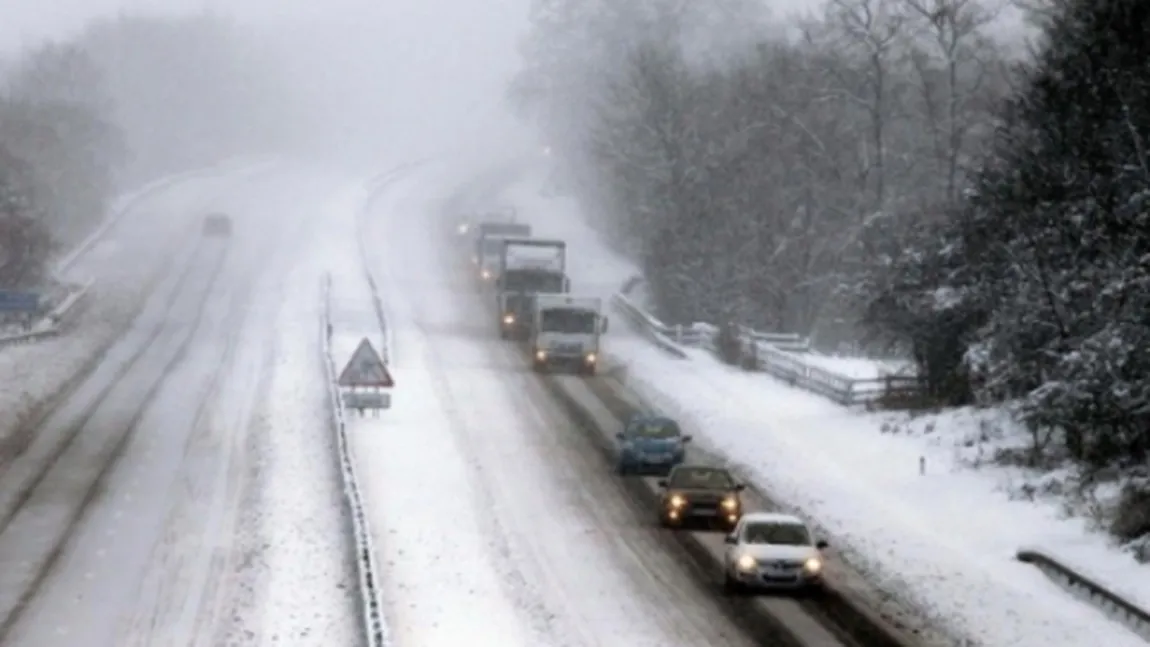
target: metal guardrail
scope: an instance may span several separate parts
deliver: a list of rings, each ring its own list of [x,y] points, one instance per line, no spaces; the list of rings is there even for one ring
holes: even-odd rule
[[[77,310],[77,306],[84,301],[95,281],[89,281],[83,284],[73,286],[68,296],[64,299],[42,319],[33,325],[35,329],[25,332],[0,336],[0,347],[34,342],[50,337],[56,336],[67,330],[72,322],[72,316]]]
[[[54,273],[58,277],[68,270],[81,256],[93,247],[102,239],[138,204],[153,194],[180,182],[195,178],[219,173],[234,165],[254,172],[275,162],[264,160],[257,161],[238,159],[223,162],[209,167],[168,175],[153,181],[120,198],[110,215],[100,226],[66,255],[57,261]],[[73,283],[71,293],[41,320],[33,324],[33,330],[14,334],[0,336],[0,347],[34,342],[61,334],[71,322],[70,317],[79,303],[85,300],[96,280],[92,279],[80,284]]]
[[[344,486],[344,496],[352,528],[365,635],[369,647],[391,647],[391,638],[384,614],[380,590],[380,572],[377,565],[367,517],[357,479],[347,437],[344,404],[338,388],[338,372],[332,355],[329,334],[332,329],[331,312],[331,275],[325,274],[322,285],[323,307],[321,330],[322,346],[334,426],[337,434],[339,457]],[[364,277],[368,284],[379,328],[384,339],[381,350],[384,361],[389,363],[393,357],[393,345],[392,336],[376,280],[369,269],[367,252],[362,235],[358,237],[359,250]],[[403,165],[375,177],[368,184],[363,211],[380,189],[408,170],[422,163],[421,161]],[[361,210],[356,219],[364,216]]]
[[[369,647],[390,647],[390,635],[384,617],[379,585],[379,576],[367,518],[351,455],[346,429],[344,405],[338,389],[338,374],[332,353],[329,334],[331,323],[331,276],[325,274],[322,284],[322,312],[320,324],[321,349],[326,374],[333,426],[336,434],[345,502],[352,529],[362,611],[364,633]]]
[[[1021,549],[1016,554],[1016,559],[1021,562],[1034,565],[1053,581],[1079,599],[1094,606],[1144,639],[1150,642],[1150,612],[1133,603],[1094,580],[1079,572],[1051,556],[1036,549]]]
[[[828,398],[841,405],[868,405],[884,398],[910,398],[921,392],[921,380],[915,376],[893,375],[876,378],[856,378],[836,373],[804,361],[804,354],[809,353],[809,340],[793,333],[769,333],[741,327],[740,338],[746,368],[767,373],[792,385]],[[635,303],[628,295],[640,281],[637,277],[629,280],[612,298],[612,304],[633,326],[662,350],[680,359],[689,358],[685,348],[698,348],[718,353],[717,340],[720,329],[711,323],[699,322],[686,326],[666,324]]]

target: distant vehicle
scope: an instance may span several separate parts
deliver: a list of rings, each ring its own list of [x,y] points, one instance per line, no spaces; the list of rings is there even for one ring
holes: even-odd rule
[[[708,527],[716,526],[728,530],[735,527],[742,515],[743,506],[740,494],[745,488],[743,484],[737,483],[727,469],[694,465],[678,465],[671,470],[666,478],[658,481],[662,491],[660,499],[660,519],[662,526],[670,528],[681,527],[691,522],[702,522]]]
[[[232,233],[232,222],[229,216],[219,213],[214,213],[207,215],[204,219],[202,229],[203,235],[210,237],[229,237]]]
[[[828,546],[826,541],[816,540],[808,526],[801,520],[791,515],[761,512],[745,514],[727,538],[724,560],[724,591],[730,595],[757,590],[788,590],[818,592],[824,587],[824,563],[822,551]]]
[[[479,270],[480,278],[484,281],[492,281],[497,278],[498,267],[503,249],[502,239],[506,238],[531,237],[531,228],[528,224],[516,223],[490,222],[481,222],[475,227],[468,230],[475,233],[472,260]]]
[[[683,435],[677,422],[665,416],[645,414],[636,414],[625,426],[624,430],[615,434],[619,445],[617,472],[622,475],[649,473],[666,474],[685,460],[686,446],[692,439],[690,435]]]

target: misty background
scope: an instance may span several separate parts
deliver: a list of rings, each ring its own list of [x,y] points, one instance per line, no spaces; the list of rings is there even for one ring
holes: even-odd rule
[[[494,166],[547,146],[552,190],[576,198],[589,222],[644,271],[652,310],[669,324],[702,321],[809,335],[818,349],[913,358],[927,387],[921,406],[1011,403],[1034,431],[1033,446],[1014,460],[1030,464],[1068,460],[1092,470],[1146,464],[1150,451],[1150,327],[1145,211],[1137,207],[1149,174],[1141,143],[1150,133],[1150,82],[1141,68],[1150,46],[1119,27],[1149,25],[1144,2],[1065,0],[709,0],[431,0],[229,1],[57,0],[6,7],[0,34],[0,283],[21,288],[50,284],[47,259],[97,226],[114,195],[155,177],[243,155],[296,155],[365,167],[428,157]],[[1115,534],[1128,538],[1150,532],[1150,513]],[[1090,45],[1104,40],[1114,56],[1101,61]],[[731,342],[724,359],[739,365],[741,345]]]

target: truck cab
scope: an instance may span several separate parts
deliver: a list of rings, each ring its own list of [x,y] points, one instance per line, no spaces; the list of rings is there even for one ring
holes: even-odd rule
[[[500,316],[500,335],[502,339],[513,339],[523,341],[529,339],[533,320],[534,296],[539,293],[567,293],[570,287],[570,279],[562,272],[549,269],[531,268],[519,268],[504,271],[497,281],[498,297],[498,305]]]
[[[536,294],[532,302],[532,322],[530,334],[533,368],[540,373],[558,369],[575,374],[594,375],[597,371],[600,361],[600,338],[608,330],[608,319],[602,312],[602,299],[598,297],[584,297],[567,294]]]
[[[506,339],[527,340],[530,335],[532,304],[533,295],[540,293],[566,293],[571,283],[565,273],[566,243],[561,240],[556,240],[514,237],[502,238],[498,277],[496,282],[500,337]]]
[[[489,282],[494,282],[498,275],[500,260],[503,248],[501,241],[505,238],[530,237],[532,228],[527,224],[510,222],[494,222],[488,221],[479,223],[475,229],[475,246],[473,252],[472,259],[482,281]]]

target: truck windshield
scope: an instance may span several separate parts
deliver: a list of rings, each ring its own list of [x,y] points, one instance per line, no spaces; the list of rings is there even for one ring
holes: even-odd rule
[[[535,270],[507,270],[503,276],[503,290],[517,292],[550,293],[560,293],[564,291],[564,275],[558,272]]]
[[[572,334],[593,333],[597,330],[598,313],[593,311],[567,308],[543,310],[541,314],[541,330],[545,332],[565,333]]]
[[[486,237],[482,239],[482,252],[484,256],[496,255],[500,253],[502,248],[502,241],[498,238]]]

